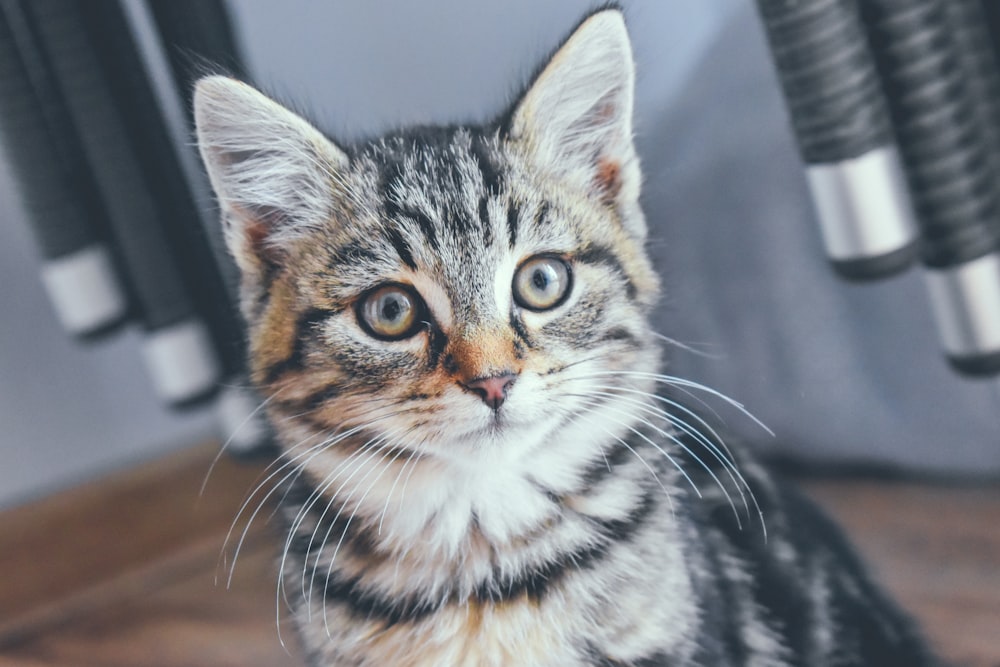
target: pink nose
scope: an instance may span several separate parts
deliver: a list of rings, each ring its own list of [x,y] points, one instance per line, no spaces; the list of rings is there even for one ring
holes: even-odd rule
[[[507,397],[507,393],[516,380],[516,373],[506,372],[494,376],[478,378],[462,383],[463,387],[469,391],[478,395],[486,405],[495,410],[499,409]]]

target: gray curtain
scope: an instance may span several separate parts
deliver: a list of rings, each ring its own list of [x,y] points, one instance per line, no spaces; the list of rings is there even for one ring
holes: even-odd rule
[[[889,464],[915,470],[981,473],[1000,472],[1000,383],[996,380],[970,380],[954,375],[942,356],[919,269],[877,284],[857,285],[839,281],[825,263],[817,225],[775,77],[752,3],[744,3],[721,21],[680,90],[661,108],[642,108],[642,149],[647,173],[646,208],[655,229],[653,252],[667,279],[667,294],[658,319],[660,329],[683,342],[702,343],[711,356],[700,356],[678,348],[673,354],[672,372],[696,379],[740,400],[777,433],[773,439],[743,419],[733,417],[730,424],[751,441],[797,459],[843,463]]]

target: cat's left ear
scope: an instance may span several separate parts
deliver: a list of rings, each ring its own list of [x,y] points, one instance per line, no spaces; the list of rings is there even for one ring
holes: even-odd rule
[[[510,139],[523,143],[538,166],[586,190],[619,210],[629,231],[641,237],[645,236],[645,225],[637,211],[641,176],[632,136],[634,69],[630,42],[621,12],[614,8],[594,13],[584,21],[555,54],[515,107],[508,129]]]
[[[210,76],[199,81],[195,89],[194,106],[198,144],[205,166],[222,209],[226,242],[244,276],[252,281],[266,273],[269,267],[282,263],[285,248],[297,237],[328,222],[340,176],[349,162],[346,154],[304,119],[243,82],[221,76]]]

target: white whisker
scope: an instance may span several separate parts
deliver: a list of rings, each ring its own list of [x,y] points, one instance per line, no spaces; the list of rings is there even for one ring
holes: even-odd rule
[[[383,523],[385,519],[393,493],[404,472],[411,463],[414,463],[415,459],[419,459],[419,455],[417,450],[410,450],[409,456],[397,474],[391,486],[386,498],[386,502],[380,517],[377,530],[378,535],[382,534]]]
[[[393,464],[405,450],[400,448],[387,464],[382,465],[385,461],[387,454],[383,454],[382,459],[375,465],[381,467],[379,472],[369,485],[362,496],[355,504],[354,508],[345,525],[339,540],[330,559],[324,583],[324,590],[329,587],[329,583],[332,576],[334,565],[348,531],[358,511],[378,481]],[[327,614],[326,599],[324,594],[322,608],[324,625],[329,637],[330,631]],[[387,447],[393,448],[402,440],[397,437],[386,443]],[[364,477],[356,486],[355,490],[364,481]],[[350,495],[345,500],[345,504],[352,499]],[[335,524],[336,519],[331,526]],[[402,435],[406,434],[405,430]]]
[[[326,439],[291,458],[284,457],[278,460],[287,459],[284,463],[269,474],[250,492],[234,518],[223,544],[223,554],[229,543],[242,515],[258,492],[273,479],[290,466],[294,466],[293,472],[287,474],[262,497],[256,508],[249,518],[241,534],[233,559],[227,579],[227,588],[230,587],[235,568],[236,560],[254,519],[266,501],[291,477],[299,472],[302,466],[306,465],[325,449],[333,446],[354,433],[368,427],[374,422],[394,416],[399,413],[390,413],[353,428],[348,431]],[[312,434],[296,445],[297,447],[318,434]],[[304,462],[300,461],[305,458]]]
[[[695,389],[720,399],[737,410],[769,435],[774,436],[774,432],[755,416],[741,403],[723,393],[697,382],[674,376],[638,371],[617,371],[612,374],[637,376],[646,377],[673,386]]]
[[[640,454],[623,439],[619,437],[595,420],[589,418],[589,415],[581,415],[583,418],[596,426],[610,437],[617,441],[635,456],[642,464],[650,474],[667,498],[673,512],[674,510],[673,499],[669,491],[664,485],[656,472]]]
[[[706,463],[689,448],[674,434],[661,429],[648,420],[604,403],[602,407],[613,410],[618,413],[636,420],[654,430],[678,446],[703,468],[725,495],[733,511],[738,526],[742,529],[742,523],[735,504],[727,488]],[[669,421],[669,416],[647,404],[607,392],[591,392],[591,395],[626,400],[645,410],[664,418],[665,421]],[[737,489],[742,497],[749,516],[749,510],[741,488],[737,484]],[[702,493],[685,473],[689,481],[700,497]],[[733,480],[734,486],[737,481]]]
[[[393,438],[403,429],[397,429],[392,432],[384,434],[374,441],[367,443],[365,447],[373,450],[366,459],[355,465],[353,471],[330,497],[323,511],[318,518],[306,550],[302,579],[303,593],[306,597],[310,615],[312,594],[316,575],[323,550],[332,531],[347,505],[360,485],[364,482],[377,466],[371,468],[355,485],[339,507],[316,551],[308,586],[306,586],[305,577],[308,567],[309,555],[312,551],[312,546],[328,511],[337,500],[341,491],[353,478],[362,469],[379,454],[392,446]],[[329,484],[324,487],[323,494],[332,485],[333,479]]]
[[[603,395],[626,399],[617,395],[618,390],[641,395],[648,398],[664,402],[689,414],[708,430],[711,435],[717,440],[718,446],[698,430],[679,417],[659,408],[635,399],[627,399],[631,403],[642,406],[645,410],[654,412],[679,429],[692,437],[708,450],[717,461],[721,464],[741,496],[748,515],[750,511],[743,491],[744,487],[753,497],[753,492],[732,459],[732,454],[726,446],[723,439],[701,418],[681,405],[658,395],[625,387],[601,386],[597,388],[611,391]],[[697,456],[690,452],[684,444],[677,443],[695,458],[700,461]],[[725,454],[720,448],[725,449]]]
[[[646,435],[627,422],[608,417],[613,422],[625,428],[641,439],[649,444],[670,462],[674,467],[685,479],[698,496],[702,496],[701,491],[683,468],[683,466],[673,457],[655,442]],[[646,420],[634,416],[626,412],[613,408],[606,403],[591,399],[589,404],[594,407],[605,408],[609,408],[634,420],[644,423],[652,428],[656,428]],[[578,397],[585,398],[585,395],[576,394]]]
[[[300,583],[302,593],[309,604],[309,611],[311,615],[311,605],[312,589],[307,587],[306,581],[309,561],[318,533],[329,510],[345,487],[379,451],[386,438],[384,434],[368,441],[347,459],[355,459],[352,463],[349,474],[332,495],[328,496],[326,504],[316,521],[304,554],[302,575]],[[318,501],[323,498],[340,477],[339,472],[335,471],[326,477],[323,483],[318,485],[310,497],[312,500],[300,509],[297,518],[301,517],[286,541],[286,554],[292,542],[298,528]],[[341,506],[315,554],[312,579],[314,578],[323,547],[333,525],[339,517],[342,510]],[[367,453],[368,457],[362,460],[361,456]],[[337,469],[343,471],[343,464]]]
[[[683,350],[704,358],[715,360],[721,360],[725,358],[724,355],[719,354],[697,349],[693,344],[684,343],[654,330],[648,332],[655,337],[660,339],[672,346]],[[707,346],[708,344],[703,344]]]
[[[261,402],[233,431],[228,437],[214,457],[204,477],[198,493],[199,499],[203,496],[207,486],[210,477],[221,458],[234,439],[245,426],[269,403],[283,390],[279,389]]]

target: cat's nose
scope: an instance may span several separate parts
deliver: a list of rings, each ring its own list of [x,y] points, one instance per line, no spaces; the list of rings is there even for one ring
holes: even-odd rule
[[[514,372],[505,372],[487,377],[478,378],[461,383],[465,389],[478,395],[486,405],[497,411],[504,402],[510,388],[516,380],[517,376]]]

